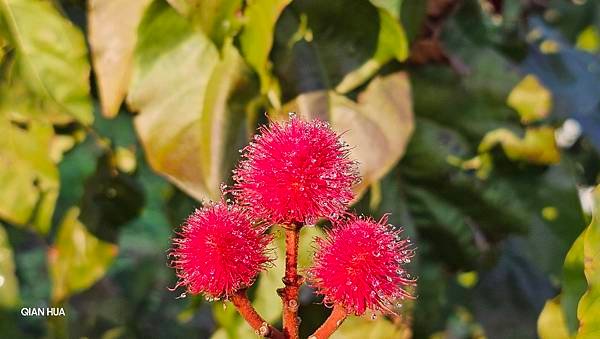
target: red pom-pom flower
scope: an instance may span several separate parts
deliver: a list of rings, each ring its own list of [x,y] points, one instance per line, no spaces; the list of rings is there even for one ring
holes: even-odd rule
[[[335,219],[342,214],[353,197],[352,187],[358,180],[358,174],[355,163],[348,158],[348,148],[327,123],[318,120],[304,121],[291,115],[289,120],[283,123],[271,122],[268,127],[261,127],[254,139],[243,151],[243,157],[234,173],[235,187],[233,193],[241,204],[248,207],[254,216],[275,223],[286,223],[301,222],[312,224],[320,217]]]
[[[415,252],[411,249],[410,240],[400,238],[401,230],[396,230],[389,225],[385,216],[378,222],[370,218],[365,219],[353,216],[350,219],[334,226],[326,239],[317,239],[317,249],[313,267],[309,269],[308,275],[312,285],[316,288],[318,293],[323,295],[325,304],[340,304],[349,312],[361,316],[366,310],[392,312],[393,304],[400,300],[413,297],[406,291],[406,287],[415,284],[415,280],[410,278],[403,268],[403,264],[408,263]]]
[[[238,206],[229,205],[222,201],[196,210],[186,221],[177,237],[173,239],[173,245],[171,265],[176,269],[179,280],[175,288],[185,285],[191,294],[204,293],[209,299],[226,298],[238,290],[249,286],[253,283],[260,271],[267,267],[271,261],[267,247],[273,237],[265,233],[265,227],[260,227],[252,224],[245,210]]]

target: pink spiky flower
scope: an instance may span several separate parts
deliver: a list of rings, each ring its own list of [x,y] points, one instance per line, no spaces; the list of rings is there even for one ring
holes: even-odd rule
[[[264,269],[270,264],[272,259],[268,255],[268,245],[273,237],[265,233],[265,227],[253,225],[244,209],[238,206],[226,204],[222,202],[208,204],[189,216],[177,238],[173,238],[173,248],[170,254],[173,258],[171,265],[176,269],[179,280],[175,288],[186,286],[188,292],[194,294],[203,293],[210,299],[226,298],[242,288],[249,287],[255,280],[260,271]]]
[[[254,217],[264,219],[274,223],[288,223],[301,222],[312,224],[320,217],[335,219],[342,214],[353,197],[352,187],[358,180],[358,174],[355,163],[348,158],[349,149],[327,123],[319,120],[304,121],[291,114],[289,120],[283,123],[271,122],[268,127],[261,127],[254,139],[243,151],[243,157],[234,173],[235,186],[233,193],[239,202],[250,209]]]
[[[317,251],[315,255],[314,264],[309,270],[308,275],[312,285],[316,288],[318,293],[323,295],[325,304],[341,304],[347,311],[361,316],[366,310],[391,312],[395,302],[412,297],[405,287],[415,285],[415,280],[411,278],[403,268],[404,264],[409,262],[414,253],[409,240],[400,238],[401,230],[396,230],[387,224],[387,215],[378,222],[370,218],[352,216],[347,220],[336,225],[329,231],[326,239],[317,239]]]

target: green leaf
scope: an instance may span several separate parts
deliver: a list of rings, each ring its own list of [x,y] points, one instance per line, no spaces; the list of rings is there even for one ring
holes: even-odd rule
[[[563,269],[562,294],[547,302],[538,320],[538,333],[542,339],[577,338],[595,338],[600,330],[599,314],[600,310],[600,272],[599,268],[600,256],[600,224],[598,216],[600,209],[600,185],[594,191],[594,209],[591,223],[582,233],[573,244],[566,257]]]
[[[240,36],[241,51],[249,65],[257,72],[260,78],[261,86],[261,93],[267,93],[272,88],[274,80],[271,71],[271,65],[269,61],[269,54],[273,44],[275,24],[284,8],[292,1],[290,0],[256,0],[250,1],[244,13],[245,24]]]
[[[15,272],[15,264],[13,258],[13,252],[8,237],[7,233],[2,224],[0,224],[0,308],[11,308],[16,306],[19,302],[19,287],[17,278]]]
[[[231,42],[227,42],[220,57],[216,48],[206,36],[194,30],[188,22],[167,5],[157,2],[149,7],[139,29],[139,38],[134,57],[134,74],[127,101],[132,109],[140,113],[135,119],[135,126],[144,147],[149,162],[153,169],[166,177],[184,191],[197,199],[211,198],[216,200],[220,195],[220,185],[231,166],[231,160],[237,156],[236,139],[243,131],[242,124],[245,103],[255,94],[255,88],[247,67]]]
[[[82,33],[66,19],[62,17],[50,2],[33,0],[0,0],[0,21],[4,22],[10,43],[16,50],[16,66],[15,75],[25,84],[27,88],[40,102],[44,109],[56,112],[58,117],[55,122],[62,123],[69,122],[74,119],[87,126],[93,119],[91,104],[89,96],[89,78],[90,68],[87,58],[87,49]]]
[[[227,37],[233,36],[237,31],[240,24],[237,12],[241,9],[242,4],[242,0],[167,0],[179,13],[189,18],[195,26],[199,27],[216,45],[221,46]]]
[[[409,328],[404,326],[398,326],[389,321],[384,318],[379,318],[375,320],[368,319],[364,317],[359,317],[351,316],[345,320],[338,330],[331,335],[330,339],[386,339],[390,338],[407,339],[411,337],[411,332]]]
[[[410,86],[407,73],[399,72],[389,75],[377,77],[369,83],[368,87],[358,95],[358,102],[331,91],[318,91],[302,94],[284,106],[283,111],[288,112],[292,111],[309,118],[318,117],[331,122],[333,129],[342,134],[342,139],[351,146],[350,157],[359,162],[359,170],[363,180],[355,189],[360,195],[373,182],[377,181],[393,168],[402,156],[414,128]]]
[[[222,303],[221,301],[213,304],[212,309],[215,320],[219,327],[219,329],[212,334],[211,339],[223,339],[250,338],[256,335],[253,330],[249,325],[240,315],[232,303],[228,302]]]
[[[92,59],[102,108],[102,112],[105,117],[113,117],[118,114],[119,108],[125,97],[131,76],[131,72],[133,60],[133,53],[137,37],[137,28],[143,13],[150,0],[119,0],[115,1],[91,0],[88,5],[88,36],[92,53]]]
[[[587,289],[587,284],[584,272],[584,241],[585,229],[574,243],[566,256],[563,268],[562,287],[560,302],[566,321],[568,328],[568,332],[572,334],[576,332],[579,326],[579,322],[577,318],[577,306],[580,299]]]
[[[451,202],[436,194],[418,186],[413,187],[409,185],[406,189],[407,195],[410,202],[411,214],[415,222],[419,227],[421,235],[426,238],[428,242],[434,245],[437,251],[451,267],[469,268],[471,269],[476,267],[476,262],[479,257],[479,252],[475,245],[475,235],[467,215]]]
[[[404,1],[402,0],[370,0],[371,3],[375,6],[385,10],[390,14],[393,18],[398,19],[400,18],[400,11]]]
[[[284,12],[277,25],[276,43],[272,54],[275,64],[275,72],[281,81],[284,99],[291,98],[309,91],[325,89],[334,89],[341,93],[346,93],[361,85],[370,78],[385,64],[393,59],[404,60],[408,55],[408,43],[401,24],[380,0],[377,7],[367,1],[341,2],[323,2],[304,0],[293,2]],[[358,18],[355,13],[362,13]],[[353,16],[353,20],[346,19]]]
[[[384,65],[393,59],[400,61],[404,61],[408,56],[408,40],[400,23],[385,8],[379,8],[378,10],[380,21],[379,35],[376,49],[373,56],[357,69],[347,74],[336,87],[335,90],[340,93],[346,93],[354,89],[362,84],[371,77]]]
[[[0,203],[0,217],[17,225],[29,225],[42,234],[46,234],[50,228],[51,220],[59,189],[59,182],[58,171],[50,156],[52,139],[54,135],[51,125],[33,120],[21,126],[19,122],[11,121],[7,113],[0,110],[0,129],[6,134],[0,140]]]
[[[118,246],[104,242],[94,237],[78,219],[79,215],[79,209],[74,207],[67,212],[59,227],[55,242],[49,249],[48,258],[49,271],[52,283],[52,302],[60,303],[73,294],[88,288],[103,276],[112,262],[118,251]]]
[[[597,186],[593,193],[594,197],[594,206],[592,220],[585,232],[583,242],[583,255],[584,271],[588,286],[587,290],[579,302],[577,310],[577,316],[579,320],[579,327],[576,338],[578,339],[587,338],[591,339],[597,337],[600,332],[600,186]]]

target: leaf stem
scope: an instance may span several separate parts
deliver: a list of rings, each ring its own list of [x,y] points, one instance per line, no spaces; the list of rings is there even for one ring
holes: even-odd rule
[[[326,320],[308,339],[325,339],[330,337],[339,327],[347,317],[348,313],[344,307],[340,305],[336,304],[333,309],[332,313],[330,315]]]
[[[298,247],[300,230],[303,225],[298,223],[285,226],[286,261],[285,272],[283,280],[285,287],[279,292],[283,302],[283,332],[286,339],[299,339],[299,323],[298,312],[299,304],[298,299],[299,293],[299,289],[303,282],[303,278],[298,273]]]
[[[256,332],[257,334],[267,338],[280,339],[284,338],[283,334],[277,329],[265,321],[255,310],[247,296],[246,289],[243,289],[238,291],[230,297],[230,299],[240,314],[246,321]]]

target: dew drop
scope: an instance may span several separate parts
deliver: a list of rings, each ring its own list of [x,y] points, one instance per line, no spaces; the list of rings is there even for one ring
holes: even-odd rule
[[[372,320],[376,320],[377,319],[377,315],[373,313],[373,315],[372,313],[370,317],[371,319]]]
[[[297,116],[295,112],[289,112],[288,115],[289,118],[292,119],[296,118],[296,116]]]

